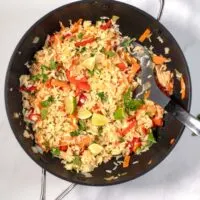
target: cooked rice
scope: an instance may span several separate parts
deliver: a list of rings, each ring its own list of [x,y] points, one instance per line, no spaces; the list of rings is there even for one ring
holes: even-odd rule
[[[54,156],[59,158],[67,170],[73,170],[83,173],[87,173],[92,171],[101,164],[109,161],[113,156],[118,158],[132,153],[139,154],[144,151],[148,150],[155,141],[152,134],[152,128],[156,126],[162,126],[156,123],[163,120],[163,109],[150,100],[129,100],[128,105],[125,102],[125,96],[129,92],[137,87],[139,81],[135,67],[139,65],[138,61],[130,55],[122,45],[123,41],[131,39],[128,37],[123,37],[120,32],[118,26],[114,20],[103,17],[93,25],[91,21],[84,21],[80,20],[69,27],[64,27],[60,22],[61,30],[47,37],[44,47],[34,55],[34,61],[31,65],[27,62],[26,64],[30,71],[30,75],[22,75],[20,78],[20,88],[22,93],[23,107],[23,113],[25,122],[30,123],[34,134],[36,144],[45,152],[51,152]],[[156,66],[159,82],[163,83],[163,87],[171,82],[171,73],[160,66]],[[33,147],[34,152],[42,152],[37,147]],[[116,167],[124,161],[117,161],[115,165]],[[117,179],[112,176],[106,180]],[[135,102],[134,108],[128,108],[128,106],[132,106]],[[27,131],[24,137],[28,137]],[[107,174],[112,170],[106,170]],[[122,111],[117,111],[120,107]],[[73,102],[69,103],[72,98]],[[117,119],[117,114],[120,119]]]

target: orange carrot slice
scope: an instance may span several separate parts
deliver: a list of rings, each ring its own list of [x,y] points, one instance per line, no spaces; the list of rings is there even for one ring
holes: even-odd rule
[[[152,60],[155,64],[160,65],[164,64],[167,60],[168,59],[162,56],[160,56],[154,55],[152,58]]]
[[[139,40],[140,42],[144,42],[144,40],[148,38],[150,36],[151,32],[151,31],[148,27],[140,37]]]
[[[124,158],[123,164],[123,168],[127,168],[129,166],[130,160],[130,156],[128,155],[127,154]]]
[[[181,94],[181,99],[185,99],[186,95],[186,87],[185,82],[183,76],[182,76],[180,80]]]

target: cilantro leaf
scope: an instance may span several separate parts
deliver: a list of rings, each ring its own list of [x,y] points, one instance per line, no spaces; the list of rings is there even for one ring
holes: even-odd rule
[[[73,164],[76,165],[80,166],[82,164],[80,156],[75,156],[75,158],[73,160]]]
[[[81,40],[83,37],[83,33],[78,33],[78,38]]]
[[[115,52],[111,51],[107,51],[106,54],[108,57],[112,57],[116,55]]]
[[[41,116],[43,120],[47,117],[48,111],[46,108],[42,108],[41,111]]]
[[[121,44],[122,47],[127,48],[133,40],[134,39],[124,39]]]
[[[79,120],[78,122],[79,130],[81,131],[85,131],[87,127],[86,126],[86,122],[83,120]]]
[[[80,135],[80,134],[79,130],[75,130],[77,131],[70,132],[71,137],[72,136],[76,136]]]
[[[49,68],[52,70],[56,69],[57,68],[57,64],[53,59],[52,61],[51,59]]]
[[[52,148],[51,151],[52,155],[55,156],[59,156],[60,154],[60,150],[57,148]]]
[[[108,97],[107,96],[104,92],[100,92],[98,93],[97,94],[97,95],[101,100],[103,102],[107,101]]]
[[[51,105],[52,102],[53,104],[54,100],[53,96],[51,96],[46,100],[41,102],[41,104],[43,107],[47,107]]]

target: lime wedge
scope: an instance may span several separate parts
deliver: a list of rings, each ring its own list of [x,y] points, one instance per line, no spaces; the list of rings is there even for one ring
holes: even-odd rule
[[[92,124],[98,126],[102,126],[108,123],[108,121],[107,117],[106,117],[103,115],[94,113],[92,117]]]
[[[67,96],[69,97],[65,97],[64,101],[66,113],[69,114],[73,114],[76,108],[76,98],[75,97]]]
[[[95,65],[95,59],[96,61],[95,57],[96,56],[88,58],[87,59],[83,61],[82,65],[88,69],[92,71],[94,69]]]
[[[78,118],[81,119],[89,119],[87,118],[91,117],[92,113],[88,110],[87,109],[83,109],[81,108],[78,112]]]
[[[88,148],[90,152],[94,155],[97,155],[102,152],[103,148],[101,145],[94,143],[92,144],[88,147]]]

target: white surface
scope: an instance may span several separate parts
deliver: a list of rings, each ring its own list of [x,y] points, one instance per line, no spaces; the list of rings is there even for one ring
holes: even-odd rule
[[[26,30],[37,20],[45,14],[53,9],[62,5],[70,1],[64,0],[57,1],[55,0],[36,0],[32,1],[22,0],[0,0],[0,65],[1,69],[0,86],[0,146],[0,200],[35,200],[39,199],[41,170],[24,152],[15,139],[9,126],[5,112],[4,99],[4,81],[6,71],[10,57],[17,43]],[[157,167],[147,174],[138,179],[119,185],[107,187],[96,187],[78,186],[64,199],[83,200],[90,200],[101,199],[105,200],[116,199],[120,200],[137,199],[142,200],[146,199],[151,200],[189,200],[200,200],[200,137],[191,137],[191,133],[186,130],[183,135],[180,141],[171,154]],[[200,8],[200,0],[166,0],[164,14],[161,21],[175,37],[183,50],[190,67],[193,89],[192,112],[194,114],[200,113],[200,106],[198,102],[200,98],[199,85],[199,76],[200,68],[199,64],[200,40],[200,16],[199,12]],[[52,200],[70,184],[47,173],[47,200]],[[157,15],[156,11],[157,9],[156,5],[158,0],[126,0],[131,4],[137,6],[153,15]]]

